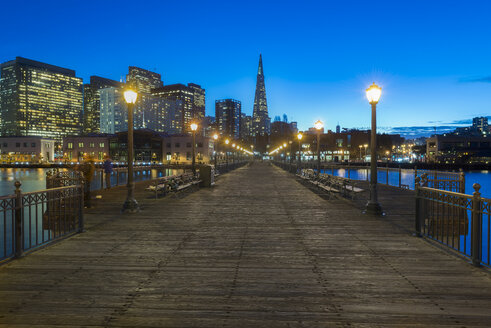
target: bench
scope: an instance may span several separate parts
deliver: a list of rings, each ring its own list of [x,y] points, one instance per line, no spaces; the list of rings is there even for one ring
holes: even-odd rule
[[[201,181],[198,174],[194,177],[192,173],[183,173],[183,174],[164,177],[159,179],[156,179],[154,183],[147,187],[146,190],[154,193],[156,200],[159,195],[165,196],[170,193],[177,194],[186,190],[191,187],[200,185]]]
[[[346,197],[354,199],[357,194],[364,191],[364,189],[357,187],[355,180],[329,175],[324,173],[316,174],[314,170],[310,169],[305,169],[300,171],[297,175],[300,178],[319,188],[323,191],[330,193],[339,193]]]

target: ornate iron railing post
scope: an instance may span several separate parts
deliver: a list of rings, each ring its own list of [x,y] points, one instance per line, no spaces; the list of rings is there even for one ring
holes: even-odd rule
[[[481,266],[482,244],[482,225],[481,194],[479,191],[481,187],[477,182],[473,184],[474,191],[472,201],[472,211],[471,234],[471,258],[473,266]]]
[[[465,174],[461,167],[459,175],[459,192],[461,193],[465,193]]]
[[[422,222],[421,213],[421,208],[420,189],[420,178],[416,176],[415,183],[415,234],[413,234],[417,237],[421,237],[422,236],[421,231],[421,220]]]
[[[23,226],[22,213],[23,209],[22,202],[22,195],[20,187],[22,185],[20,181],[15,181],[15,211],[15,257],[18,258],[22,256],[23,252]]]
[[[78,202],[79,207],[78,208],[78,216],[79,220],[78,231],[80,233],[84,232],[84,217],[83,213],[84,205],[84,187],[85,182],[83,180],[82,183],[79,187],[79,192],[77,196],[79,201]]]

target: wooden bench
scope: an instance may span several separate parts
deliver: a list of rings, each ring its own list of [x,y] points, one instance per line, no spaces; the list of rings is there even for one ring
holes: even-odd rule
[[[184,191],[191,187],[200,185],[201,181],[198,174],[195,178],[192,173],[184,173],[182,174],[165,177],[155,180],[156,181],[145,189],[148,191],[154,192],[156,200],[159,195],[165,196],[170,193],[177,194]]]
[[[316,174],[314,170],[310,169],[304,169],[296,175],[300,178],[316,186],[322,190],[328,192],[329,194],[334,193],[340,193],[345,197],[349,197],[353,200],[357,194],[364,191],[364,189],[357,187],[355,180],[353,180],[341,177],[338,177],[326,174]]]

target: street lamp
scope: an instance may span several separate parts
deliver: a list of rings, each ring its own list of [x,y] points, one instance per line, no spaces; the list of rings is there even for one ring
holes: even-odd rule
[[[366,213],[378,215],[382,214],[382,208],[378,202],[377,187],[377,157],[376,150],[377,152],[376,133],[376,106],[381,96],[381,88],[374,83],[366,90],[366,95],[368,100],[371,105],[372,112],[371,123],[371,158],[370,165],[371,169],[370,184],[370,199],[366,206]]]
[[[368,144],[366,144],[364,145],[365,151],[364,161],[366,162],[367,150]]]
[[[226,169],[228,172],[228,147],[226,147]],[[226,139],[225,142],[226,145],[228,146],[230,142],[229,139]]]
[[[362,150],[361,150],[363,146],[361,145],[359,145],[359,151],[360,163],[362,160]]]
[[[314,126],[317,131],[317,173],[319,176],[321,167],[320,156],[320,133],[324,126],[322,121],[318,120],[319,121],[315,122]]]
[[[195,157],[195,150],[196,144],[195,137],[198,126],[196,123],[191,123],[190,125],[192,132],[192,168],[193,176],[196,176]]]
[[[216,132],[213,136],[214,140],[215,140],[214,143],[214,153],[215,151],[214,162],[215,169],[216,171],[217,164],[217,160],[218,144],[217,146],[219,136]]]
[[[297,137],[298,139],[299,147],[299,151],[298,166],[298,170],[302,169],[301,168],[301,140],[303,136],[301,133],[298,133]]]
[[[140,209],[138,204],[134,197],[133,165],[134,154],[133,121],[133,111],[138,95],[135,91],[129,89],[124,92],[124,98],[127,104],[128,110],[128,155],[127,160],[128,164],[127,187],[127,198],[123,205],[123,212],[130,213],[134,213],[139,211]]]

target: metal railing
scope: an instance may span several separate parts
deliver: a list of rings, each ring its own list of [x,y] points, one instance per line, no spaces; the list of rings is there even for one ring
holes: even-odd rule
[[[415,225],[416,235],[428,237],[453,249],[470,258],[473,265],[478,266],[483,265],[490,266],[490,233],[491,199],[482,198],[479,191],[481,186],[477,183],[473,185],[474,191],[473,195],[438,189],[425,186],[425,181],[417,176],[415,192],[416,199],[415,210]]]
[[[377,169],[378,183],[384,185],[396,187],[403,189],[414,189],[414,179],[425,175],[429,186],[434,186],[438,189],[465,193],[465,176],[464,172],[454,172],[440,171],[422,170],[417,168],[411,169],[407,169],[378,166]],[[321,163],[321,172],[335,176],[356,180],[364,181],[369,181],[370,173],[370,166],[335,164]],[[301,167],[317,170],[317,164],[312,162],[302,162]],[[288,163],[276,161],[275,164],[288,170],[286,167],[290,166]],[[291,167],[296,167],[297,162],[293,162]]]
[[[83,185],[74,185],[48,189],[32,192],[22,193],[20,181],[15,181],[15,194],[6,196],[0,197],[0,263],[12,258],[20,257],[24,252],[32,250],[74,233],[83,231],[84,226],[83,215]]]

